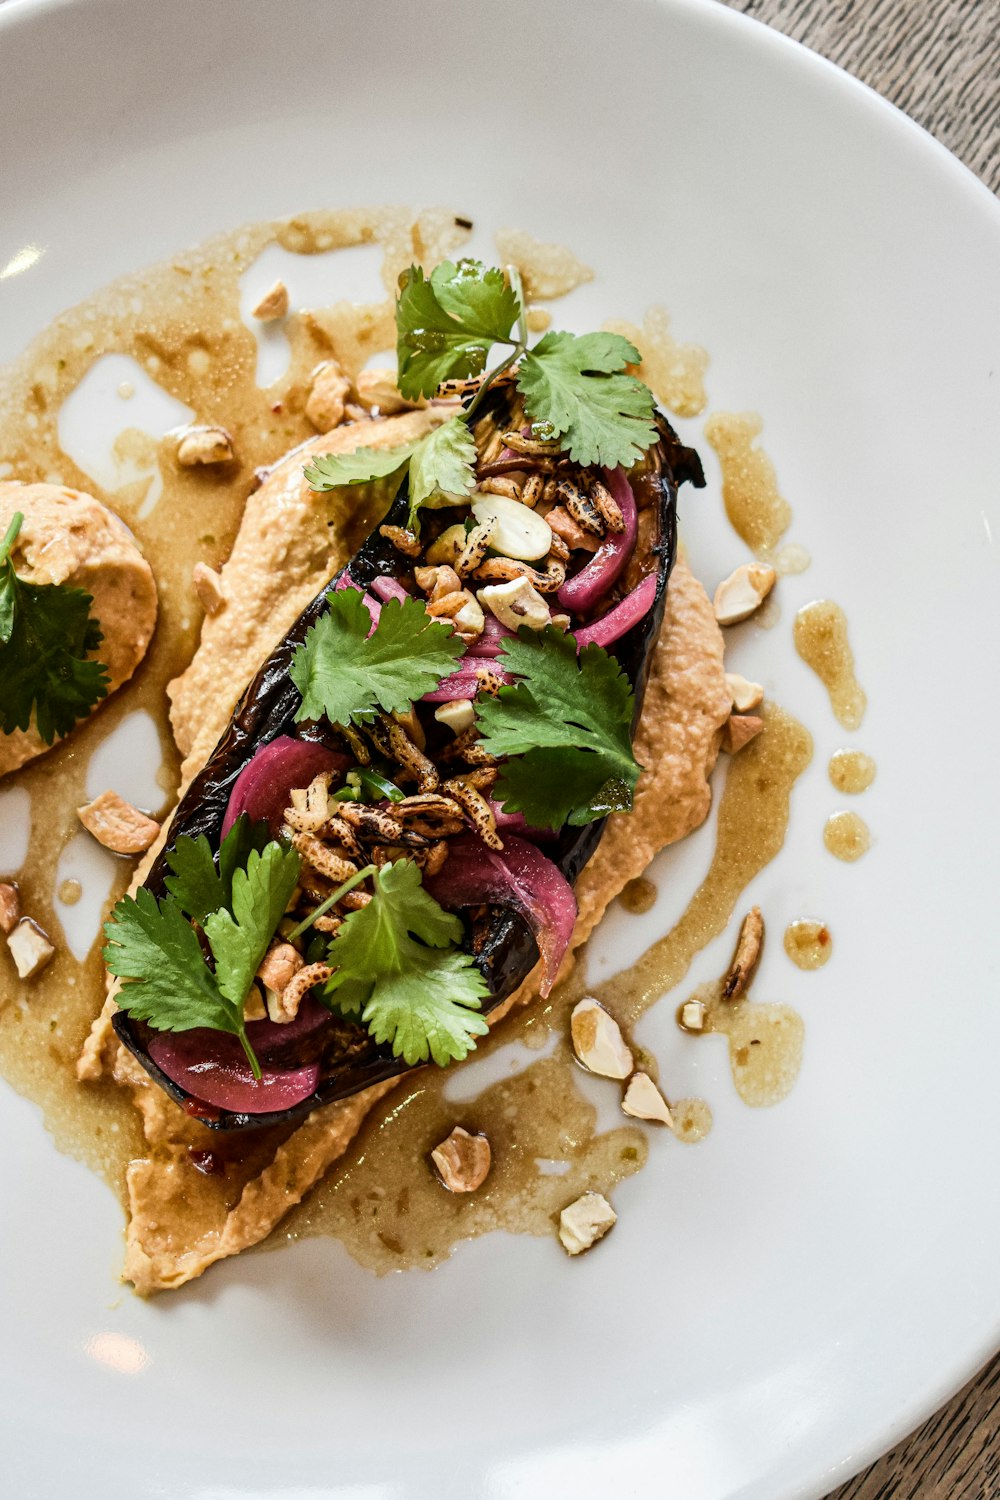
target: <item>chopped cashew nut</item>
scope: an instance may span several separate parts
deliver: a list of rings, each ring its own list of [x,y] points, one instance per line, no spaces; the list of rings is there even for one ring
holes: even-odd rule
[[[184,467],[229,463],[234,456],[231,437],[224,428],[216,426],[198,426],[185,428],[178,439],[177,452],[178,463]]]
[[[258,968],[256,977],[264,984],[266,988],[278,993],[284,990],[304,964],[303,958],[290,943],[280,943],[269,950]]]
[[[571,1016],[571,1034],[574,1050],[578,1059],[589,1071],[604,1077],[623,1079],[628,1077],[634,1066],[632,1053],[623,1038],[617,1021],[593,998],[585,997],[575,1007]]]
[[[91,802],[76,809],[79,821],[96,840],[112,852],[123,855],[137,855],[149,849],[160,833],[160,824],[142,813],[113,790],[107,790]]]
[[[271,321],[283,318],[288,314],[290,302],[288,288],[282,280],[277,279],[253,309],[251,316],[260,321]]]
[[[287,1024],[295,1019],[302,1001],[309,989],[327,980],[334,971],[331,966],[320,961],[300,968],[280,991],[266,989],[267,1017],[275,1024]]]
[[[457,523],[446,528],[436,540],[427,548],[426,557],[428,563],[434,565],[448,565],[453,567],[465,547],[466,533],[463,525]]]
[[[345,414],[345,402],[350,390],[350,383],[335,360],[330,360],[323,363],[313,372],[311,388],[305,407],[305,415],[318,432],[325,433],[330,431],[342,422]]]
[[[14,930],[21,916],[20,898],[17,886],[11,883],[0,883],[0,933],[7,936]]]
[[[388,368],[380,368],[360,372],[356,379],[355,386],[360,406],[370,409],[376,406],[381,416],[393,415],[427,405],[423,398],[413,403],[402,396],[396,384],[396,372]]]
[[[742,924],[735,954],[723,982],[722,995],[727,1000],[736,999],[744,993],[748,988],[760,955],[765,929],[762,914],[759,907],[755,906],[745,917]]]
[[[739,715],[733,714],[729,719],[723,729],[721,747],[726,753],[735,754],[760,733],[763,728],[763,721],[760,717],[749,715]]]
[[[480,603],[488,608],[497,620],[506,627],[516,631],[522,624],[539,631],[552,622],[549,607],[543,597],[526,577],[520,577],[505,583],[487,586],[477,591]]]
[[[262,995],[258,986],[253,984],[244,1002],[243,1013],[244,1021],[252,1021],[266,1019],[268,1014]]]
[[[485,623],[485,617],[481,605],[474,599],[469,599],[452,617],[453,623],[459,634],[464,638],[475,638],[483,631]]]
[[[741,565],[718,585],[714,595],[713,606],[717,622],[721,625],[731,625],[747,619],[759,608],[774,586],[777,575],[772,567],[756,563]]]
[[[440,1175],[442,1183],[452,1193],[462,1193],[474,1191],[482,1184],[488,1174],[491,1164],[491,1148],[487,1138],[479,1134],[473,1135],[457,1125],[451,1132],[431,1153],[431,1157]]]
[[[226,602],[220,575],[213,569],[203,562],[199,561],[193,566],[192,579],[196,595],[207,615],[214,616],[222,609]]]
[[[451,729],[456,735],[471,727],[475,720],[474,706],[471,700],[465,699],[457,699],[440,705],[434,712],[435,719]]]
[[[7,943],[21,979],[33,978],[54,957],[55,949],[44,933],[31,919],[24,917],[7,937]]]
[[[651,1078],[646,1073],[636,1072],[628,1083],[622,1102],[622,1108],[625,1113],[635,1118],[661,1123],[672,1128],[673,1120],[668,1104]]]
[[[764,688],[759,684],[750,681],[738,673],[725,673],[725,680],[731,694],[733,705],[737,713],[744,714],[756,708],[762,703],[764,696]]]
[[[689,1000],[682,1005],[681,1012],[681,1023],[684,1028],[693,1032],[700,1032],[704,1030],[706,1017],[706,1007],[703,1002],[696,1000]]]
[[[587,1192],[561,1211],[559,1222],[559,1239],[569,1255],[575,1256],[589,1249],[611,1229],[616,1222],[617,1216],[608,1201],[599,1193]]]

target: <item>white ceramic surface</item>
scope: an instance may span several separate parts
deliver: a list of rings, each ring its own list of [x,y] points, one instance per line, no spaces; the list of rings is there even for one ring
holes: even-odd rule
[[[489,228],[511,223],[572,245],[600,274],[565,307],[576,326],[666,302],[678,334],[711,350],[710,399],[716,409],[757,408],[812,569],[780,585],[782,620],[769,633],[744,626],[734,659],[812,727],[817,756],[795,792],[788,847],[751,888],[776,932],[805,910],[829,921],[837,947],[824,971],[800,975],[772,941],[757,983],[758,997],[791,1000],[807,1019],[806,1063],[794,1094],[775,1110],[749,1111],[734,1098],[722,1041],[691,1042],[674,1029],[671,1000],[641,1026],[673,1093],[704,1092],[716,1113],[714,1133],[695,1150],[656,1135],[648,1168],[615,1193],[620,1222],[600,1251],[571,1266],[553,1241],[494,1238],[463,1247],[441,1271],[374,1280],[326,1241],[223,1264],[184,1292],[145,1305],[118,1288],[120,1213],[103,1184],[53,1150],[34,1107],[1,1091],[0,1412],[6,1495],[182,1500],[451,1500],[675,1494],[690,1500],[777,1500],[819,1496],[913,1425],[990,1354],[1000,1330],[996,981],[998,568],[1000,436],[1000,211],[988,192],[915,127],[817,58],[716,5],[679,0],[338,3],[334,0],[80,0],[73,4],[15,0],[0,12],[0,358],[12,357],[51,316],[109,279],[239,222],[309,207],[373,201],[449,202]],[[828,754],[844,742],[821,689],[789,646],[794,608],[825,594],[846,606],[870,711],[856,742],[878,758],[877,784],[857,805],[876,835],[872,852],[852,868],[824,854],[821,826],[840,801],[825,777]],[[711,857],[711,828],[656,863],[661,900],[643,919],[613,913],[594,948],[598,973],[624,964],[680,912]],[[713,461],[707,494],[684,499],[684,527],[694,563],[711,583],[743,555],[722,517]],[[698,958],[691,983],[719,972],[726,938]]]

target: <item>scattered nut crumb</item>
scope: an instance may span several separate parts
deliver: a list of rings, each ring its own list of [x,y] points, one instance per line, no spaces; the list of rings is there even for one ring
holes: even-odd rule
[[[288,288],[282,280],[277,279],[252,310],[252,316],[259,321],[271,321],[283,318],[288,314],[290,302]]]
[[[435,719],[449,728],[457,735],[472,727],[475,720],[474,706],[472,701],[467,699],[457,699],[440,705],[434,712]]]
[[[651,1078],[643,1072],[636,1072],[629,1081],[622,1102],[622,1108],[625,1113],[633,1117],[645,1120],[659,1122],[672,1128],[673,1120],[668,1104]]]
[[[192,579],[196,595],[206,613],[210,616],[217,615],[226,603],[220,575],[213,569],[203,562],[199,561],[193,566]]]
[[[717,622],[721,625],[731,625],[746,619],[759,608],[774,586],[777,574],[772,567],[756,563],[740,565],[719,584],[715,592],[713,604]]]
[[[0,933],[8,937],[17,925],[21,915],[20,898],[18,888],[14,883],[0,883]]]
[[[107,790],[89,803],[77,808],[77,814],[81,823],[99,843],[112,852],[124,855],[135,855],[147,851],[160,833],[160,824],[144,814],[112,790]]]
[[[245,1021],[255,1021],[267,1018],[267,1010],[259,987],[255,983],[251,988],[244,1002],[243,1015]]]
[[[726,683],[731,695],[734,708],[739,714],[747,713],[756,708],[762,703],[764,696],[764,690],[761,685],[750,681],[738,673],[725,673]]]
[[[231,437],[224,428],[217,426],[193,426],[184,429],[178,439],[177,452],[178,463],[184,467],[229,463],[234,456]]]
[[[721,748],[728,753],[735,754],[760,733],[763,728],[763,719],[756,716],[735,714],[730,716],[722,732]]]
[[[280,943],[269,949],[259,967],[256,976],[268,989],[280,994],[303,966],[305,960],[290,943]]]
[[[345,402],[350,392],[350,383],[336,360],[328,360],[319,365],[313,373],[310,393],[305,404],[305,412],[308,419],[318,432],[325,433],[331,431],[345,418]]]
[[[7,943],[21,979],[32,978],[46,966],[55,954],[55,948],[40,927],[28,917],[22,917],[15,928],[7,937]]]
[[[704,1030],[706,1017],[706,1006],[702,1001],[694,1000],[685,1001],[681,1008],[681,1025],[690,1032],[700,1032]]]
[[[617,1216],[609,1203],[600,1193],[587,1192],[561,1211],[559,1221],[559,1239],[569,1255],[575,1256],[590,1248],[610,1230],[616,1222]]]
[[[743,920],[734,956],[723,982],[722,991],[723,997],[728,1000],[736,999],[747,990],[760,955],[765,929],[760,907],[754,906]]]
[[[445,1139],[431,1153],[431,1157],[438,1170],[443,1184],[450,1192],[459,1193],[471,1192],[481,1186],[489,1172],[491,1164],[491,1149],[488,1139],[480,1134],[471,1134],[457,1125]]]
[[[574,1050],[578,1059],[590,1072],[610,1078],[623,1079],[628,1077],[634,1065],[631,1051],[624,1040],[618,1022],[593,998],[585,997],[575,1006],[571,1016],[571,1034]]]

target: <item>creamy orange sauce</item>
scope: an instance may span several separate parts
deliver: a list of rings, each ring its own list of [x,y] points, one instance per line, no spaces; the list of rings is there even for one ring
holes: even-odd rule
[[[798,919],[787,926],[783,939],[784,950],[795,965],[804,970],[814,970],[826,964],[832,953],[832,937],[825,923],[809,919]]]
[[[830,781],[839,792],[850,794],[860,794],[871,786],[876,774],[876,764],[873,758],[862,751],[843,749],[834,753],[830,761],[828,771]]]
[[[842,811],[831,815],[825,826],[823,836],[825,846],[829,852],[842,861],[853,863],[862,857],[871,846],[871,834],[866,824],[854,811]]]
[[[853,653],[849,642],[846,616],[840,606],[830,601],[814,601],[798,611],[794,627],[794,641],[798,654],[817,675],[827,689],[834,714],[843,728],[853,731],[861,726],[867,704],[867,698],[856,677]]]

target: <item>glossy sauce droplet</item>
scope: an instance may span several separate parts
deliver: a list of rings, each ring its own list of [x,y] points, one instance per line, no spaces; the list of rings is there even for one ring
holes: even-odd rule
[[[829,852],[839,859],[846,862],[854,862],[862,857],[870,847],[871,841],[870,831],[864,821],[855,812],[843,811],[832,815],[828,820],[824,830],[824,843]]]
[[[684,1144],[695,1144],[701,1141],[710,1133],[713,1123],[712,1111],[708,1103],[701,1098],[684,1098],[671,1103],[670,1107],[674,1122],[674,1133],[677,1140]]]
[[[70,878],[65,880],[59,885],[58,898],[64,905],[71,906],[77,904],[82,897],[82,886],[78,880]]]
[[[639,877],[628,882],[623,889],[619,898],[621,904],[629,913],[637,915],[647,913],[655,903],[657,895],[657,889],[654,883],[645,877]]]
[[[859,794],[871,786],[876,774],[876,764],[873,758],[860,751],[843,749],[836,752],[831,758],[829,765],[829,778],[834,787],[839,791],[846,794]]]
[[[723,499],[729,521],[743,541],[760,557],[768,560],[792,520],[791,507],[780,493],[773,463],[763,449],[753,444],[763,429],[763,421],[757,413],[716,413],[705,425],[705,437],[719,457],[722,469]],[[800,548],[794,554],[788,549],[793,564],[802,561]],[[786,571],[801,571],[801,567],[792,565]]]
[[[788,956],[800,969],[813,970],[823,966],[832,954],[832,938],[826,924],[814,920],[800,919],[789,924],[784,935],[784,947]]]
[[[839,723],[846,729],[855,730],[861,726],[867,704],[866,696],[855,676],[853,655],[849,644],[846,615],[838,605],[828,600],[811,602],[797,613],[794,628],[794,642],[799,655],[821,680],[828,692],[832,709]]]

